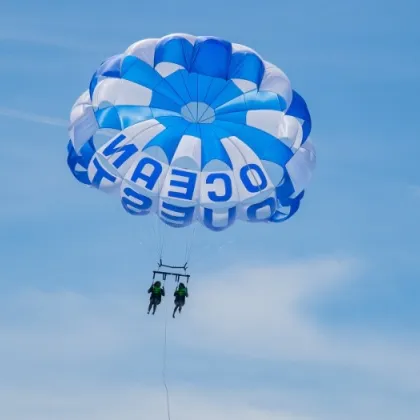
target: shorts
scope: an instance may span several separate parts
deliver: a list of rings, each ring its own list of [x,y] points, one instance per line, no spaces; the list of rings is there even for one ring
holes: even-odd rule
[[[161,302],[161,297],[159,296],[151,296],[150,299],[150,303],[152,304],[159,305]]]
[[[180,307],[184,306],[185,302],[185,297],[181,297],[177,296],[174,301],[174,302],[176,306],[180,306]]]

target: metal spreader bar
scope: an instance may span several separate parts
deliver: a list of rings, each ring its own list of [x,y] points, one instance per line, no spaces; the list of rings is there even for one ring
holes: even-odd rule
[[[167,276],[174,276],[177,283],[179,283],[179,282],[181,278],[186,279],[187,284],[189,282],[190,276],[187,272],[187,263],[186,263],[182,266],[174,266],[163,264],[161,258],[158,264],[158,270],[154,270],[153,273],[153,280],[155,279],[157,275],[158,275],[162,276],[163,281],[166,281]],[[176,272],[164,270],[165,271],[161,270],[162,266],[164,268],[169,268],[173,269],[184,270],[183,274]]]

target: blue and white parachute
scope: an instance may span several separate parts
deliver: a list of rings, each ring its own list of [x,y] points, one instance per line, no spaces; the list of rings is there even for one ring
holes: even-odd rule
[[[297,210],[315,166],[315,150],[308,139],[311,129],[311,118],[305,101],[291,86],[287,77],[279,68],[264,60],[251,48],[214,37],[199,37],[183,34],[172,34],[159,39],[147,39],[134,43],[124,53],[111,57],[101,64],[90,81],[89,89],[80,96],[72,108],[69,127],[68,164],[75,177],[81,182],[104,191],[117,193],[125,210],[134,215],[157,214],[162,221],[173,227],[184,227],[196,221],[215,231],[226,229],[237,219],[250,222],[279,222],[289,219]],[[106,141],[98,144],[100,134],[105,134]]]

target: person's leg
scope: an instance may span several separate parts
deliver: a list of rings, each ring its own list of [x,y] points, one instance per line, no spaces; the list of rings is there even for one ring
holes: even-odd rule
[[[178,304],[179,308],[179,313],[181,313],[182,309],[183,305],[184,307],[185,301],[185,297],[184,297],[182,298],[181,298]]]
[[[154,301],[153,310],[152,314],[155,314],[156,309],[159,304],[160,304],[161,300],[161,298],[157,297],[156,297]]]
[[[179,305],[179,300],[177,296],[174,301],[175,306],[174,309],[173,314],[173,318],[175,318],[175,314],[177,310]]]
[[[148,311],[147,313],[150,314],[150,310],[152,309],[153,303],[153,298],[151,297],[149,302]]]

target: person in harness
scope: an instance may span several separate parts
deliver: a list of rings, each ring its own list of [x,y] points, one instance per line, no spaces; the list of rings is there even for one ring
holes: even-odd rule
[[[174,295],[175,297],[174,304],[175,302],[175,307],[173,313],[173,318],[175,318],[175,314],[177,310],[180,314],[183,306],[184,306],[186,297],[188,297],[188,290],[186,286],[181,282],[178,287],[175,291]]]
[[[148,289],[148,293],[152,294],[151,295],[150,297],[150,301],[147,314],[150,314],[150,311],[153,307],[153,311],[152,313],[154,316],[157,307],[161,302],[162,296],[165,296],[165,291],[164,287],[161,287],[161,281],[157,281],[152,284],[152,286]]]

